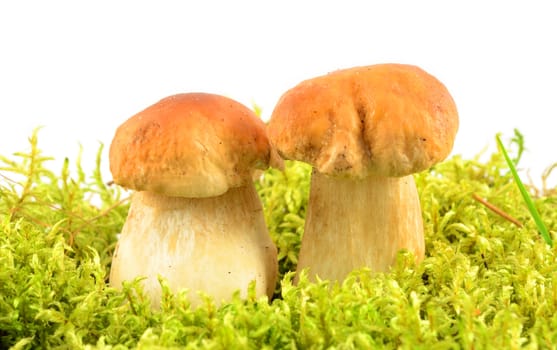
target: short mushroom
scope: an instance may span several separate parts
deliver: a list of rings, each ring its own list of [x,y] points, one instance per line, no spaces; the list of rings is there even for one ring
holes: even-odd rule
[[[387,271],[395,263],[397,254],[402,248],[412,252],[419,263],[424,257],[424,234],[419,198],[412,174],[426,169],[447,157],[451,150],[458,127],[458,115],[454,101],[444,85],[434,77],[415,66],[399,64],[380,64],[341,70],[304,81],[288,91],[280,98],[271,116],[268,127],[269,138],[283,158],[303,161],[313,166],[310,193],[304,234],[302,240],[297,271],[308,268],[310,279],[317,275],[323,279],[341,281],[354,269],[367,267],[374,271]]]
[[[256,281],[256,295],[272,297],[278,272],[276,248],[268,233],[259,199],[252,178],[255,169],[267,169],[272,161],[272,150],[266,134],[265,124],[249,109],[236,101],[222,96],[204,93],[187,93],[168,97],[129,118],[116,131],[109,151],[110,169],[115,183],[136,191],[132,196],[131,206],[113,257],[110,276],[111,286],[121,287],[122,282],[141,276],[146,277],[142,284],[154,307],[159,306],[161,291],[158,275],[165,278],[174,292],[187,287],[192,307],[199,304],[198,290],[213,297],[217,303],[227,299],[238,289],[243,297],[251,281]]]

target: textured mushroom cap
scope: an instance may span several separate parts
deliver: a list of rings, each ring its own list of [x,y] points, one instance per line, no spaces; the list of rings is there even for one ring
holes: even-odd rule
[[[434,77],[416,66],[397,64],[380,64],[336,71],[329,74],[304,81],[284,94],[273,111],[268,127],[268,136],[283,158],[307,162],[324,174],[362,178],[369,175],[388,176],[403,176],[424,170],[447,157],[451,150],[458,127],[458,114],[454,101],[445,86]]]
[[[255,169],[267,169],[271,160],[271,146],[266,134],[265,124],[250,109],[231,99],[218,95],[203,93],[189,93],[171,96],[162,100],[133,116],[118,128],[113,139],[109,152],[110,166],[114,182],[128,188],[143,191],[151,191],[171,196],[194,197],[210,197],[225,193],[228,189],[244,185],[252,180],[252,174]]]

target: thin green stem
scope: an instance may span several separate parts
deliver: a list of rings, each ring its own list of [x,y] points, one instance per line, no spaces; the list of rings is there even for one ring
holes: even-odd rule
[[[539,214],[530,196],[520,178],[514,165],[501,141],[499,135],[496,135],[496,140],[499,147],[511,171],[511,173],[519,189],[529,211],[531,215],[535,222],[539,232],[548,245],[552,247],[553,243],[548,231]]]

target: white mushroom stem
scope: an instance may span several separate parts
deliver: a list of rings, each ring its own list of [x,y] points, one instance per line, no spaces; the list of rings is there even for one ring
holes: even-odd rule
[[[255,280],[257,296],[272,296],[277,276],[276,248],[271,240],[263,217],[261,204],[254,187],[250,185],[231,189],[219,197],[199,198],[169,197],[149,192],[138,192],[133,195],[130,211],[115,252],[111,269],[110,284],[119,288],[122,282],[132,280],[138,276],[145,276],[143,283],[145,292],[151,297],[153,306],[158,307],[161,294],[159,275],[167,279],[170,287],[174,291],[187,288],[192,306],[198,305],[200,301],[197,291],[201,291],[215,298],[216,303],[229,299],[235,291],[239,290],[241,296],[245,296],[249,283]]]
[[[415,255],[417,262],[424,258],[424,243],[423,226],[419,198],[413,177],[368,177],[361,180],[331,177],[314,171],[312,175],[309,201],[304,234],[301,245],[297,272],[309,267],[308,275],[311,279],[316,275],[321,278],[340,282],[354,269],[368,267],[373,271],[386,272],[395,263],[397,252],[405,248]]]

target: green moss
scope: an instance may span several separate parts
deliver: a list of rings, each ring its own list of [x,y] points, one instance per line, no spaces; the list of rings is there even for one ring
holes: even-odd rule
[[[231,302],[218,308],[209,297],[201,308],[190,309],[186,291],[173,295],[161,280],[164,292],[161,311],[151,310],[137,280],[128,283],[121,292],[106,285],[114,244],[127,214],[127,195],[100,177],[100,148],[96,171],[89,176],[81,169],[79,157],[73,166],[67,159],[59,174],[47,169],[47,158],[40,154],[35,133],[30,139],[31,152],[0,159],[0,348],[29,349],[33,348],[144,349],[174,348],[243,349],[307,348],[460,349],[554,348],[557,343],[557,261],[554,249],[543,242],[501,155],[495,153],[485,162],[456,156],[416,176],[423,212],[426,236],[426,259],[416,267],[409,253],[401,252],[391,274],[374,274],[364,269],[354,272],[341,284],[332,285],[326,281],[311,283],[303,276],[297,286],[292,285],[307,204],[310,168],[300,163],[287,162],[285,171],[270,170],[255,184],[263,202],[270,232],[279,249],[280,277],[273,302],[255,298],[252,285],[247,301],[235,296]],[[553,236],[557,225],[557,197],[550,191],[548,196],[534,196],[534,204]],[[475,193],[523,223],[521,228],[495,214],[473,198]]]

